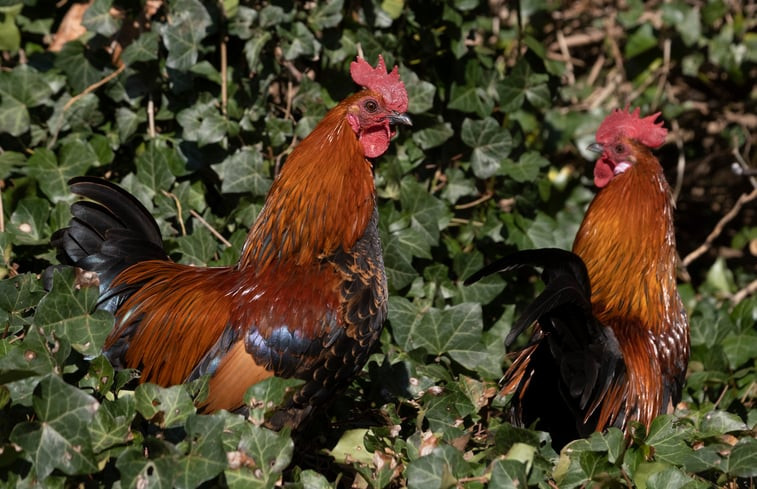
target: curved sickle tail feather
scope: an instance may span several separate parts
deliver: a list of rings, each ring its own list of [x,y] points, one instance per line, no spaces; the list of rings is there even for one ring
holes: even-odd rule
[[[112,282],[123,270],[136,263],[148,260],[169,260],[163,248],[160,231],[153,217],[137,199],[118,186],[102,179],[89,177],[78,177],[69,181],[71,192],[90,200],[78,201],[71,206],[72,217],[68,227],[55,231],[50,243],[57,249],[57,257],[61,263],[97,273],[101,297],[98,305],[112,313],[129,294],[126,290],[110,291]]]

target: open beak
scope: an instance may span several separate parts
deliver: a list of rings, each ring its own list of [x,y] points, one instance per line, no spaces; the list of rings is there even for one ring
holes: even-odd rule
[[[412,122],[408,115],[404,113],[393,112],[387,119],[389,120],[390,124],[394,125],[401,124],[409,126],[412,126]]]
[[[588,150],[593,152],[600,153],[600,154],[604,152],[604,146],[601,144],[596,142],[591,144],[587,147]]]

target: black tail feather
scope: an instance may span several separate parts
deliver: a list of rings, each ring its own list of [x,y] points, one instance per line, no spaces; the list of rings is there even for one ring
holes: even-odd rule
[[[597,409],[613,383],[621,382],[625,375],[625,364],[619,344],[612,330],[599,322],[592,313],[590,280],[584,263],[579,256],[564,250],[548,248],[519,251],[494,262],[472,275],[465,283],[471,283],[494,272],[506,272],[525,267],[541,268],[545,289],[525,310],[514,324],[505,341],[507,347],[530,325],[538,322],[539,328],[529,344],[538,346],[532,351],[525,378],[529,379],[528,386],[524,383],[517,389],[527,389],[525,393],[515,396],[517,405],[514,410],[522,419],[516,420],[525,425],[541,420],[537,427],[552,432],[554,440],[561,444],[592,432],[596,423]],[[571,411],[576,427],[565,426],[565,418],[556,419],[555,410]],[[562,401],[556,404],[555,387],[560,392]]]
[[[97,273],[100,281],[100,291],[103,298],[118,274],[133,264],[148,260],[169,260],[163,248],[160,231],[153,217],[137,199],[120,187],[103,179],[88,177],[77,177],[68,182],[72,192],[88,199],[74,203],[71,208],[72,218],[68,227],[57,231],[51,239],[51,244],[58,250],[57,255],[60,262]],[[102,307],[114,310],[118,304],[114,303],[109,305],[100,303]]]

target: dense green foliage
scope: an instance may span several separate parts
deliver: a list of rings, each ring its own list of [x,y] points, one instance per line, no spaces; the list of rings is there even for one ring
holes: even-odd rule
[[[480,2],[461,0],[330,2],[140,2],[95,0],[82,17],[87,33],[54,51],[47,49],[71,5],[29,0],[0,6],[0,183],[2,210],[0,217],[0,484],[21,487],[210,487],[331,487],[508,487],[575,487],[589,484],[659,488],[726,486],[753,487],[757,471],[757,348],[756,243],[754,180],[731,171],[731,162],[754,167],[757,60],[754,4],[717,0],[657,2],[626,1],[622,8],[590,2]],[[113,317],[95,309],[96,290],[74,288],[72,270],[56,271],[52,289],[45,292],[39,274],[56,259],[48,244],[52,232],[66,224],[72,200],[65,182],[77,175],[104,175],[132,191],[156,217],[172,256],[181,263],[232,264],[278,166],[335,102],[355,90],[347,71],[359,48],[372,64],[382,52],[389,65],[398,64],[408,89],[414,127],[402,129],[387,154],[375,161],[382,236],[391,295],[389,318],[380,346],[361,375],[303,434],[274,433],[259,426],[265,407],[253,409],[248,419],[230,414],[197,415],[191,399],[203,391],[203,384],[162,388],[131,383],[135,372],[115,371],[99,352]],[[492,277],[466,288],[461,281],[488,261],[515,249],[548,246],[568,248],[593,192],[587,146],[604,114],[627,104],[662,113],[672,136],[658,153],[676,194],[682,293],[692,321],[692,357],[683,399],[673,415],[660,416],[647,432],[639,427],[629,447],[617,429],[575,442],[559,455],[550,448],[547,434],[512,427],[501,417],[507,401],[497,395],[497,383],[507,363],[503,341],[516,313],[539,290],[535,276]],[[253,387],[249,398],[277,402],[288,384],[276,380]],[[715,224],[736,205],[732,219]]]

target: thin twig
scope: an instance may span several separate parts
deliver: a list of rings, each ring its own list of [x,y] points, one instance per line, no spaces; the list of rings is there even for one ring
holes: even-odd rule
[[[193,210],[189,210],[190,214],[194,217],[204,226],[220,241],[227,247],[231,247],[233,245],[227,240],[216,230],[203,218],[199,214]]]
[[[113,72],[96,82],[89,86],[83,91],[79,94],[73,97],[65,104],[63,108],[64,112],[69,109],[72,105],[84,96],[92,92],[101,86],[110,81],[119,75],[125,69],[126,65],[122,64]]]
[[[3,203],[2,194],[2,186],[0,186],[0,232],[5,232],[4,215]]]
[[[568,85],[572,86],[575,84],[574,67],[572,62],[569,48],[566,42],[565,36],[563,34],[562,29],[557,31],[557,39],[560,50],[565,64],[567,81]],[[576,104],[576,99],[575,94],[572,98],[572,102]]]
[[[597,79],[599,75],[604,64],[606,58],[604,54],[600,54],[597,58],[591,69],[586,81],[587,86],[593,86]]]
[[[736,147],[732,151],[733,156],[736,160],[735,164],[739,166],[742,171],[742,174],[746,175],[750,177],[749,179],[753,186],[753,187],[757,188],[757,180],[753,171],[748,165],[745,159]],[[745,152],[745,154],[748,154],[748,148]]]
[[[671,64],[671,40],[668,38],[663,41],[663,64],[653,102],[652,107],[658,107],[662,95],[666,86]]]
[[[227,114],[227,105],[228,101],[227,88],[227,47],[226,38],[224,37],[221,41],[220,49],[221,63],[221,107],[222,113],[225,117]]]
[[[492,198],[494,193],[488,190],[477,199],[473,201],[462,204],[456,205],[453,207],[457,210],[462,210],[477,206],[478,205]]]
[[[735,305],[742,301],[748,296],[757,292],[757,279],[746,286],[731,296],[731,302]]]
[[[147,107],[148,125],[148,134],[150,139],[154,139],[156,135],[155,124],[155,117],[154,102],[151,94],[148,99]]]
[[[186,236],[186,229],[183,220],[181,203],[175,194],[162,190],[162,194],[173,199],[177,209],[178,219],[181,228],[181,232],[182,236]]]
[[[740,211],[745,204],[753,200],[757,199],[757,187],[748,194],[742,194],[731,209],[720,219],[710,234],[706,238],[704,243],[690,253],[683,259],[682,263],[686,267],[710,249],[713,241],[720,235],[725,227]]]
[[[677,202],[682,188],[686,163],[683,141],[683,138],[681,134],[680,127],[676,119],[673,119],[672,124],[673,130],[672,134],[678,150],[678,155],[676,179],[673,192],[673,198],[674,202]]]

